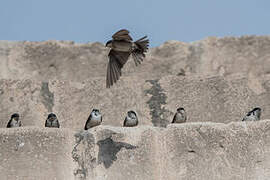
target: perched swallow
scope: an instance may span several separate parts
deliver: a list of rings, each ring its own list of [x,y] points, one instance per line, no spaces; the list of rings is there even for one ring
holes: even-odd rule
[[[8,123],[7,126],[7,128],[20,127],[21,127],[21,121],[19,119],[19,114],[17,113],[13,113],[15,114],[12,114],[11,118]]]
[[[84,129],[87,130],[90,128],[100,125],[102,121],[102,116],[99,110],[97,109],[93,109],[88,118],[85,125]]]
[[[242,120],[243,121],[256,121],[260,120],[261,112],[261,108],[257,107],[255,108],[249,112],[247,114]]]
[[[149,40],[145,38],[147,38],[147,36],[145,36],[138,40],[132,43],[132,39],[130,35],[129,37],[129,31],[125,29],[122,29],[114,34],[112,37],[112,40],[110,40],[106,43],[106,47],[112,48],[111,49],[108,55],[109,57],[109,62],[107,68],[106,87],[109,88],[119,79],[122,74],[121,75],[121,70],[131,54],[132,54],[134,61],[136,66],[142,62],[144,60],[145,56],[145,52],[147,52],[149,44]]]
[[[137,116],[135,112],[131,110],[132,111],[128,111],[126,118],[125,118],[123,126],[126,127],[130,127],[137,126],[138,124],[138,120]]]
[[[184,108],[181,107],[177,109],[177,111],[174,116],[172,123],[182,123],[186,122],[187,118],[186,113],[184,109]]]
[[[54,113],[50,113],[48,116],[47,120],[46,118],[45,127],[59,128],[60,126],[59,122],[55,114]]]

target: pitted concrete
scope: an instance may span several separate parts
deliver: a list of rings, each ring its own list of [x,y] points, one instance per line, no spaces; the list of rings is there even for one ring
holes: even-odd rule
[[[71,180],[76,179],[84,180],[115,179],[119,180],[132,179],[151,179],[155,180],[172,179],[183,179],[222,180],[232,179],[251,180],[258,179],[263,180],[269,179],[270,175],[270,120],[262,120],[257,122],[235,122],[227,124],[220,123],[200,122],[195,123],[175,124],[170,125],[165,128],[160,128],[148,126],[143,126],[132,128],[124,127],[98,126],[87,131],[74,131],[67,129],[51,129],[31,127],[26,128],[0,129],[1,136],[0,141],[1,170],[0,172],[1,178],[6,177],[10,180],[17,179],[38,179]]]
[[[60,129],[28,127],[29,128],[22,128],[0,129],[0,142],[1,146],[0,155],[0,177],[4,180],[22,180],[26,179],[30,180],[34,180],[38,179],[42,180],[49,179],[53,180],[56,179],[70,179],[73,175],[74,166],[73,168],[73,161],[71,155],[71,148],[73,144],[73,134],[72,130],[64,129]]]
[[[182,76],[183,74],[187,76],[194,75],[214,75],[229,76],[237,74],[241,74],[245,76],[254,76],[262,78],[266,75],[269,76],[270,72],[270,36],[244,36],[242,37],[227,37],[223,38],[209,37],[205,39],[191,43],[187,43],[176,41],[169,41],[155,48],[151,48],[142,64],[136,68],[132,60],[128,61],[123,70],[123,76],[132,76],[144,79],[157,79],[169,75]],[[109,51],[103,44],[99,43],[78,44],[70,41],[19,42],[0,41],[0,78],[11,79],[32,79],[45,82],[51,80],[66,80],[80,82],[97,77],[105,77],[108,58],[107,56]]]
[[[139,119],[139,125],[151,125],[161,127],[166,127],[172,120],[177,108],[181,106],[185,108],[187,113],[187,122],[202,122],[206,121],[226,123],[233,121],[241,121],[248,111],[255,107],[262,107],[262,119],[270,118],[270,105],[268,102],[270,98],[270,77],[266,77],[259,82],[264,91],[259,94],[250,87],[248,78],[240,77],[231,79],[218,76],[212,77],[188,77],[166,76],[158,80],[145,81],[129,77],[123,77],[118,84],[109,89],[103,89],[104,83],[104,78],[97,78],[79,83],[55,80],[46,83],[46,90],[44,90],[44,82],[39,82],[31,80],[0,80],[1,99],[0,104],[0,127],[5,127],[12,113],[16,112],[20,113],[23,126],[32,126],[43,127],[48,114],[52,110],[58,117],[61,127],[79,130],[83,128],[88,117],[93,108],[99,108],[103,116],[103,125],[122,126],[127,111],[132,110],[136,111]]]
[[[270,120],[254,122],[241,122],[244,115],[254,107],[262,107],[262,119],[269,119],[270,115],[270,39],[269,35],[219,38],[211,37],[196,42],[188,43],[169,41],[158,47],[150,49],[144,62],[136,68],[133,61],[129,60],[123,69],[123,77],[110,89],[105,89],[105,81],[109,50],[100,43],[79,44],[67,41],[19,42],[0,41],[0,179],[16,180],[27,179],[66,180],[145,179],[162,180],[167,179],[206,180],[255,180],[268,180],[270,176],[269,132]],[[88,117],[93,108],[99,108],[103,116],[103,124],[85,132],[83,128]],[[139,119],[139,126],[134,128],[121,128],[127,111],[135,110]],[[181,106],[187,111],[187,123],[170,125],[176,109]],[[61,125],[60,129],[43,128],[49,112],[55,112]],[[23,128],[5,129],[10,116],[15,112],[20,114]]]

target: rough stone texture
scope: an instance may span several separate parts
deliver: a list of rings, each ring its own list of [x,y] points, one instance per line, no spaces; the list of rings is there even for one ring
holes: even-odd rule
[[[107,51],[103,45],[99,43],[85,44],[74,44],[73,42],[61,41],[30,42],[15,42],[1,41],[0,46],[0,60],[1,78],[18,79],[33,79],[45,82],[52,79],[57,79],[77,81],[82,81],[87,79],[105,74],[104,70],[106,66],[107,61],[105,57]]]
[[[258,106],[262,108],[262,119],[269,119],[270,109],[270,36],[245,36],[237,38],[233,37],[220,38],[210,37],[196,42],[188,43],[169,41],[158,47],[151,48],[144,63],[136,68],[133,61],[129,60],[123,69],[123,76],[111,89],[105,89],[105,77],[108,59],[108,50],[100,43],[79,44],[65,41],[25,42],[0,41],[0,178],[5,180],[40,179],[64,180],[145,179],[162,180],[166,179],[207,180],[251,180],[255,179],[268,180],[270,176],[270,120],[255,122],[240,122],[243,116],[251,109]],[[103,115],[103,125],[87,131],[82,130],[92,108],[99,108]],[[134,128],[121,128],[128,110],[135,110],[139,118],[139,126]],[[185,107],[188,117],[186,124],[169,125],[178,106]],[[61,125],[60,129],[44,128],[45,119],[50,112],[56,113]],[[4,128],[13,112],[18,112],[21,116],[23,127],[11,129]]]
[[[103,83],[103,78],[97,78],[82,82],[76,82],[53,80],[47,83],[30,80],[0,80],[0,127],[6,127],[8,120],[13,112],[20,112],[23,126],[33,126],[44,127],[45,120],[49,112],[53,111],[57,116],[60,122],[61,127],[76,129],[83,129],[86,121],[90,113],[93,108],[99,108],[103,115],[103,125],[122,126],[125,117],[128,110],[135,110],[139,118],[139,126],[146,125],[152,125],[160,127],[165,127],[171,122],[177,107],[181,106],[185,107],[188,117],[187,122],[198,122],[207,121],[227,123],[233,121],[240,121],[247,112],[251,109],[258,106],[263,109],[262,118],[264,119],[270,117],[270,77],[266,77],[259,82],[262,90],[259,94],[256,91],[257,86],[250,86],[248,78],[240,77],[231,79],[218,76],[212,77],[187,77],[167,76],[157,80],[140,80],[130,77],[123,77],[118,84],[110,89],[102,89]]]
[[[219,123],[202,122],[170,125],[166,128],[162,128],[147,126],[131,128],[126,128],[106,126],[99,126],[87,131],[82,130],[76,132],[66,129],[25,128],[1,129],[0,144],[0,175],[2,179],[7,179],[11,180],[20,179],[28,179],[77,180],[109,180],[114,179],[121,180],[132,179],[141,180],[146,179],[161,180],[166,179],[171,180],[175,179],[192,180],[200,179],[205,180],[252,180],[256,179],[265,180],[269,179],[270,175],[270,120],[264,120],[256,122],[235,122],[227,124]]]
[[[245,180],[260,179],[264,180],[269,179],[270,175],[269,163],[270,157],[270,153],[269,149],[270,143],[269,137],[270,133],[270,125],[269,121],[262,121],[246,123],[238,122],[228,124],[228,125],[216,123],[195,123],[175,125],[170,125],[166,130],[161,132],[159,140],[162,154],[163,154],[161,161],[163,166],[160,179],[182,179],[191,180],[195,179],[224,180]]]
[[[260,77],[266,75],[270,75],[270,36],[244,36],[239,38],[233,37],[229,37],[221,38],[211,37],[192,43],[185,43],[177,41],[169,41],[157,47],[151,49],[142,65],[135,69],[134,61],[129,61],[124,69],[124,76],[134,76],[146,79],[156,79],[168,75],[191,75],[195,74],[200,75],[218,75],[229,76],[233,74],[243,74],[247,76]],[[79,44],[66,41],[25,42],[18,42],[0,41],[0,78],[23,79],[34,79],[42,81],[47,81],[53,79],[61,80],[82,81],[96,77],[105,77],[107,63],[108,61],[107,55],[109,50],[105,48],[103,44],[99,43]]]
[[[71,130],[63,129],[42,128],[30,127],[26,128],[21,128],[1,129],[0,132],[0,174],[1,180],[38,180],[72,179],[74,167],[73,160],[71,156],[71,152],[73,144],[73,133]]]
[[[202,77],[195,78],[175,77],[171,76],[160,79],[160,83],[163,88],[167,97],[165,108],[171,110],[176,109],[176,107],[181,106],[185,107],[188,117],[187,122],[195,122],[209,121],[227,123],[233,121],[240,121],[247,112],[255,107],[260,107],[263,109],[262,118],[265,119],[270,116],[270,107],[268,102],[270,98],[270,79],[266,78],[258,82],[263,91],[259,93],[256,92],[256,86],[249,86],[249,79],[241,77],[231,79],[219,77],[202,78]]]
[[[120,128],[105,126],[99,126],[88,131],[82,131],[75,134],[76,138],[76,148],[74,152],[79,157],[80,161],[76,161],[78,165],[78,169],[77,172],[83,172],[82,179],[130,179],[159,179],[158,166],[156,163],[156,155],[155,151],[156,147],[155,132],[157,130],[148,126],[131,128]]]

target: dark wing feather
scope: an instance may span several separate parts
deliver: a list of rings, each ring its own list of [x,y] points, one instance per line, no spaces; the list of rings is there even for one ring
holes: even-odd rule
[[[112,83],[114,83],[120,78],[121,74],[121,70],[123,66],[127,61],[130,54],[129,52],[120,52],[112,50],[111,50],[108,56],[109,56],[109,62],[107,68],[107,72],[106,87],[108,88],[114,84]]]
[[[141,63],[144,59],[145,58],[145,54],[143,53],[147,52],[149,44],[149,40],[145,38],[147,38],[147,36],[145,36],[141,38],[134,42],[136,44],[137,48],[133,50],[132,55],[136,66]]]
[[[10,119],[7,125],[7,128],[10,128],[11,126],[11,121]]]
[[[139,48],[142,52],[147,52],[149,45],[149,39],[145,39],[148,37],[146,36],[143,37],[134,42]]]
[[[117,32],[112,36],[113,40],[120,40],[131,41],[134,39],[132,39],[130,35],[129,37],[129,31],[125,29],[121,29],[123,30],[120,30]]]
[[[137,50],[135,50],[134,52],[133,50],[132,56],[136,66],[138,66],[140,63],[141,65],[141,63],[144,59],[145,55],[143,53],[137,52]]]
[[[127,118],[125,118],[123,125],[125,128],[126,124]]]
[[[119,78],[120,76],[119,69],[121,68],[119,68],[117,63],[113,62],[115,63],[111,63],[111,73],[113,81],[114,84]]]
[[[88,119],[85,124],[84,130],[87,130]]]
[[[175,123],[176,119],[176,115],[178,114],[175,114],[173,119],[172,123]]]
[[[57,128],[60,128],[60,124],[57,118]]]
[[[49,127],[48,119],[46,119],[45,123],[45,127]]]
[[[90,114],[85,124],[84,130],[85,130],[89,129],[87,128],[88,122],[89,124],[92,116],[91,114]]]

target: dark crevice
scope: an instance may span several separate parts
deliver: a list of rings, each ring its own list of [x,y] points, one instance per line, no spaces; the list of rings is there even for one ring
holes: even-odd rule
[[[219,145],[221,148],[225,148],[224,147],[220,142]]]

